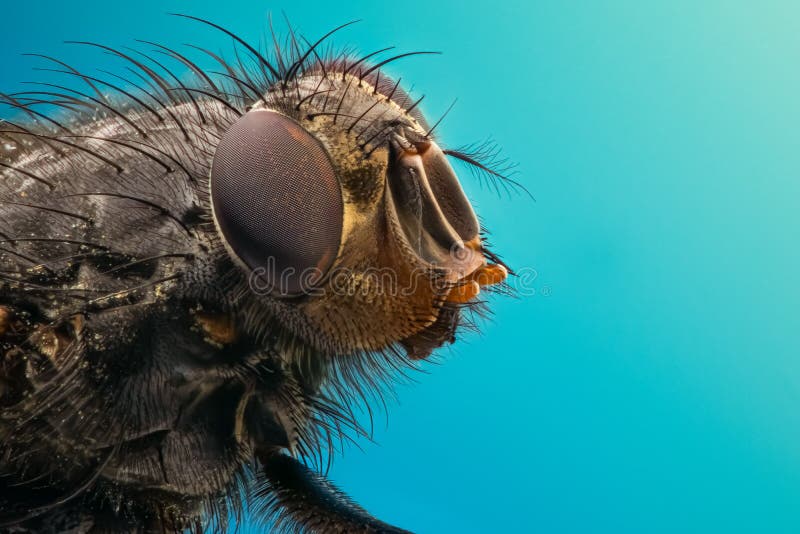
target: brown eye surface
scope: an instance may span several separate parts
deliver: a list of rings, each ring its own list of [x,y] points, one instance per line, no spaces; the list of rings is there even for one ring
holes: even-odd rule
[[[247,113],[231,126],[219,143],[213,161],[210,180],[213,211],[216,222],[230,250],[248,267],[257,272],[260,279],[259,285],[271,292],[286,295],[297,295],[304,292],[327,272],[338,253],[343,223],[343,201],[340,186],[328,153],[322,144],[293,119],[269,110],[254,110]]]

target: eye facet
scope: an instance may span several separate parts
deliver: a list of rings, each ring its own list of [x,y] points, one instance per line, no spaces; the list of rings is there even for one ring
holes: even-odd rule
[[[324,146],[297,122],[279,113],[266,110],[254,110],[247,113],[231,126],[221,139],[213,159],[210,182],[214,218],[230,251],[250,269],[257,270],[266,286],[273,288],[272,292],[290,296],[301,294],[322,277],[328,271],[337,255],[341,239],[343,219],[343,199],[340,185],[330,158]]]

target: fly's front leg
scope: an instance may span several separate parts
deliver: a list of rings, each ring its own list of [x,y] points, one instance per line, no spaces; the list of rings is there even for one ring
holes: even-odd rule
[[[380,521],[371,515],[320,474],[316,473],[292,457],[276,452],[264,452],[259,455],[264,483],[261,494],[266,497],[262,515],[275,520],[278,527],[294,532],[312,532],[320,534],[357,533],[362,534],[413,534],[408,531]]]

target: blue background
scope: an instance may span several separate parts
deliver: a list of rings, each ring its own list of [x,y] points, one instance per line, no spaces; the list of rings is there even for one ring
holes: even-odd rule
[[[365,19],[335,39],[367,52],[393,44],[401,50],[435,49],[446,55],[403,60],[390,68],[428,95],[422,109],[435,118],[458,96],[459,102],[438,132],[452,146],[493,136],[520,165],[520,177],[536,197],[497,195],[463,172],[465,185],[492,234],[496,248],[514,267],[536,269],[535,296],[494,299],[495,318],[447,352],[447,362],[400,391],[387,420],[376,425],[375,444],[364,442],[338,458],[331,476],[358,501],[381,518],[420,532],[675,533],[800,532],[800,316],[798,312],[800,156],[800,10],[796,2],[676,1],[532,2],[294,2],[141,0],[137,2],[3,2],[0,35],[0,90],[15,90],[19,81],[47,77],[29,70],[38,63],[18,52],[49,53],[90,69],[113,61],[86,48],[60,44],[64,39],[84,39],[125,46],[137,37],[178,45],[187,41],[229,51],[227,39],[200,25],[164,15],[176,10],[214,19],[257,42],[266,26],[266,11],[285,12],[306,36],[316,36],[349,19]]]

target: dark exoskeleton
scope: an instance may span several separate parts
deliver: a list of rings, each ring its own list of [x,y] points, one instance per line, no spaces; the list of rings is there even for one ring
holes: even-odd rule
[[[447,159],[453,156],[489,173],[495,172],[466,152],[440,149],[416,104],[380,67],[399,56],[380,61],[321,52],[321,42],[300,44],[293,34],[269,59],[233,35],[251,58],[231,64],[207,52],[223,72],[213,77],[182,53],[160,45],[148,53],[124,52],[85,42],[115,55],[137,75],[131,79],[83,73],[55,59],[45,58],[68,81],[39,84],[0,98],[14,112],[0,126],[0,532],[166,532],[223,528],[249,504],[271,529],[308,532],[402,532],[370,516],[318,473],[339,441],[366,433],[359,424],[358,407],[378,396],[395,375],[413,367],[456,334],[480,308],[479,289],[504,281],[507,268],[487,250],[476,218]]]

